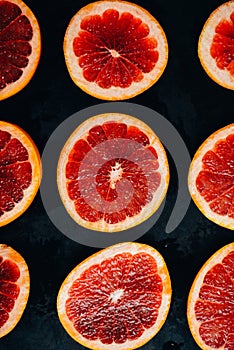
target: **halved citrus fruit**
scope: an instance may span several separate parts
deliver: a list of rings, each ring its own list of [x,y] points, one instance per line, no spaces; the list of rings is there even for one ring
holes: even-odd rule
[[[229,350],[234,350],[234,324],[233,320],[234,314],[233,302],[234,288],[234,243],[230,243],[220,249],[214,254],[210,258],[202,267],[198,273],[193,283],[188,297],[187,312],[188,321],[191,332],[198,345],[204,350],[212,350],[216,349]]]
[[[204,141],[195,154],[190,166],[188,178],[188,184],[190,193],[197,206],[206,217],[217,224],[233,230],[234,228],[234,124],[230,124],[220,129],[212,134]]]
[[[120,100],[129,98],[135,96],[144,91],[154,84],[161,76],[166,66],[168,58],[168,46],[166,36],[162,28],[156,19],[147,11],[138,5],[126,1],[114,0],[109,1],[104,0],[91,3],[79,10],[72,18],[67,28],[64,39],[64,49],[65,61],[72,80],[83,90],[89,94],[98,98],[108,100]]]
[[[75,267],[65,279],[58,293],[57,306],[59,318],[64,328],[73,339],[91,349],[98,349],[102,350],[109,349],[115,350],[134,349],[143,345],[159,332],[165,321],[169,310],[171,298],[171,285],[170,278],[166,264],[160,253],[150,246],[138,243],[128,242],[108,247],[92,255]]]
[[[63,203],[70,216],[81,226],[98,231],[111,232],[124,230],[139,224],[151,216],[159,207],[166,194],[169,181],[169,168],[166,153],[160,141],[151,128],[139,119],[123,114],[111,113],[97,115],[86,120],[76,129],[68,139],[61,152],[58,164],[57,179],[59,192]]]
[[[41,50],[41,42],[40,29],[37,20],[32,12],[24,2],[20,0],[0,0],[0,101],[15,94],[24,88],[32,78],[39,62]]]
[[[28,300],[30,285],[30,280],[28,268],[27,264],[21,255],[16,251],[12,248],[4,244],[0,244],[0,337],[2,337],[10,332],[16,325],[19,321],[25,309]]]
[[[217,83],[222,86],[229,89],[234,90],[234,1],[229,1],[220,6],[210,14],[200,34],[198,45],[198,53],[202,66],[211,79],[212,79]]]
[[[37,148],[30,136],[22,129],[18,126],[4,121],[0,121],[0,226],[6,225],[21,215],[29,206],[32,202],[39,188],[41,177],[41,165],[40,156]]]

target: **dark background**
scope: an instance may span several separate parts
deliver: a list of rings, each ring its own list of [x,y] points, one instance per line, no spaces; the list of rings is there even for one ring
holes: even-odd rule
[[[149,107],[166,117],[178,131],[185,142],[192,157],[200,144],[214,131],[233,122],[233,92],[218,85],[209,78],[201,67],[197,54],[197,42],[202,27],[211,12],[224,1],[199,0],[191,2],[180,0],[136,1],[134,2],[145,8],[155,16],[165,31],[169,46],[169,60],[163,75],[155,85],[140,95],[126,101]],[[1,229],[1,242],[11,246],[23,255],[29,267],[31,278],[31,288],[29,300],[25,311],[20,321],[13,331],[0,340],[0,350],[10,350],[16,349],[29,350],[76,350],[85,348],[74,341],[66,332],[58,320],[56,308],[56,297],[61,284],[71,269],[84,259],[100,249],[82,245],[66,237],[54,226],[47,215],[39,193],[28,210],[19,218]],[[41,59],[37,71],[28,85],[20,93],[0,102],[0,119],[18,124],[29,133],[42,153],[47,141],[58,125],[74,113],[84,108],[105,102],[88,95],[82,91],[72,82],[65,65],[62,47],[65,30],[72,16],[89,1],[75,1],[71,0],[49,1],[28,0],[27,4],[35,14],[41,27],[42,43]],[[170,234],[165,233],[165,228],[176,199],[177,187],[176,169],[168,153],[171,170],[171,180],[164,210],[154,227],[137,241],[152,245],[162,254],[166,262],[171,276],[173,292],[170,311],[165,324],[158,334],[141,349],[148,350],[198,350],[189,330],[186,317],[186,305],[188,293],[193,280],[201,266],[216,250],[233,241],[233,232],[211,222],[202,215],[192,201],[183,222]]]

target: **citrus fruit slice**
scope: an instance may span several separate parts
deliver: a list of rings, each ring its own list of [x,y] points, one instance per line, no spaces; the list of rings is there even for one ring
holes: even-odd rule
[[[30,285],[30,280],[28,268],[26,263],[22,256],[12,248],[4,244],[0,244],[0,337],[2,337],[11,331],[16,325],[19,321],[25,309],[28,300]]]
[[[65,61],[69,72],[72,79],[76,85],[89,94],[98,98],[108,100],[120,100],[129,98],[137,95],[152,86],[161,76],[166,66],[168,58],[168,46],[166,37],[162,28],[156,19],[148,12],[136,4],[124,1],[114,0],[109,1],[105,0],[91,3],[81,9],[74,15],[69,24],[65,33],[64,42],[64,49]]]
[[[80,225],[92,230],[108,232],[121,231],[137,225],[147,219],[157,210],[166,194],[169,181],[169,171],[166,153],[160,141],[151,128],[139,119],[123,114],[112,113],[98,115],[85,120],[69,137],[62,150],[59,158],[57,176],[58,189],[63,203],[70,216]]]
[[[41,177],[41,167],[40,156],[36,146],[28,134],[18,126],[0,120],[0,226],[6,225],[21,215],[29,206],[32,202],[39,188]]]
[[[201,63],[208,76],[221,86],[229,89],[234,90],[234,1],[230,1],[221,5],[214,11],[211,14],[208,18],[200,34],[198,45],[198,55]]]
[[[195,154],[190,166],[188,178],[189,191],[195,203],[202,213],[209,219],[217,224],[233,230],[234,228],[234,124],[229,125],[224,127],[215,132],[204,141]]]
[[[212,350],[216,349],[231,350],[234,348],[234,324],[233,320],[234,314],[233,304],[234,284],[234,242],[223,247],[210,257],[206,263],[202,267],[198,273],[193,283],[188,297],[187,312],[188,321],[191,332],[198,345],[204,350]]]
[[[57,303],[58,315],[63,326],[70,336],[80,343],[89,348],[102,350],[109,349],[117,350],[132,349],[138,348],[150,340],[161,328],[166,320],[170,305],[171,297],[171,285],[170,278],[166,264],[160,253],[150,246],[138,243],[127,242],[111,246],[92,255],[75,267],[65,279],[58,293]]]
[[[0,101],[15,94],[24,88],[32,78],[39,62],[41,50],[41,44],[40,29],[37,20],[32,12],[25,3],[20,0],[0,0]]]

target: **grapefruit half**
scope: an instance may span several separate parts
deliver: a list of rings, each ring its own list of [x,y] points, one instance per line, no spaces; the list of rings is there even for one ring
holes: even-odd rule
[[[191,332],[198,345],[204,350],[213,350],[215,349],[230,350],[234,349],[234,324],[233,320],[234,314],[233,304],[234,284],[234,243],[230,243],[220,249],[214,254],[210,258],[202,267],[198,273],[193,283],[188,297],[187,312],[188,321]]]
[[[88,348],[104,350],[108,349],[117,350],[135,349],[145,344],[160,330],[166,320],[170,305],[171,297],[171,282],[166,264],[160,253],[150,246],[138,243],[127,242],[108,247],[89,257],[74,268],[64,281],[58,293],[57,304],[59,318],[64,328],[72,338]]]
[[[19,321],[25,309],[28,300],[30,285],[30,281],[28,267],[25,261],[21,255],[12,248],[4,244],[0,244],[0,337],[2,337],[10,332],[16,325]]]
[[[209,219],[217,224],[232,230],[234,229],[234,124],[230,124],[218,130],[211,135],[204,141],[195,154],[190,166],[188,178],[188,184],[190,193],[195,203],[202,213]]]
[[[41,38],[39,25],[36,18],[28,6],[22,0],[0,0],[0,100],[5,99],[15,94],[24,88],[32,78],[38,65],[41,51]]]
[[[74,131],[65,144],[60,154],[57,171],[57,184],[62,201],[67,211],[76,222],[85,228],[107,232],[121,231],[139,224],[151,216],[159,207],[166,194],[169,181],[169,168],[166,153],[160,141],[151,128],[139,119],[123,114],[112,113],[97,115],[86,120]]]
[[[229,89],[234,90],[234,1],[230,1],[221,5],[210,14],[200,34],[198,45],[198,54],[201,63],[208,76],[221,86]]]
[[[22,214],[30,206],[38,190],[41,179],[41,164],[39,152],[35,144],[29,135],[22,129],[18,126],[4,121],[0,121],[0,226],[6,225],[14,220]]]
[[[156,19],[147,11],[138,5],[126,1],[114,0],[105,0],[91,3],[79,10],[72,18],[65,33],[64,42],[64,49],[65,61],[70,75],[75,84],[79,86],[81,89],[95,97],[107,100],[123,100],[137,95],[144,91],[154,84],[161,76],[166,66],[168,58],[168,46],[166,36],[162,28]]]

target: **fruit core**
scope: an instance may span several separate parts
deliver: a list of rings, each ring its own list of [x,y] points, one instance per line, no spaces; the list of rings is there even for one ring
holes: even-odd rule
[[[19,140],[13,137],[9,132],[0,129],[0,217],[5,213],[11,211],[15,206],[18,203],[23,199],[24,195],[24,191],[30,186],[32,179],[32,169],[31,165],[29,161],[29,155],[27,150]]]
[[[127,88],[133,83],[140,82],[146,73],[150,73],[154,68],[158,60],[159,54],[157,50],[157,39],[149,35],[150,31],[149,26],[140,19],[127,12],[120,13],[114,9],[108,9],[101,15],[94,15],[86,16],[81,22],[79,31],[73,42],[73,49],[75,54],[78,58],[78,63],[83,72],[83,76],[87,81],[96,83],[102,88],[106,89],[113,87]]]
[[[124,292],[124,290],[122,289],[118,289],[112,292],[111,293],[108,299],[109,300],[114,303],[115,303],[123,296]]]
[[[30,42],[33,36],[33,29],[28,19],[22,12],[19,6],[6,0],[0,2],[0,90],[5,88],[8,85],[17,81],[23,75],[23,69],[28,66],[30,54],[32,50]]]

